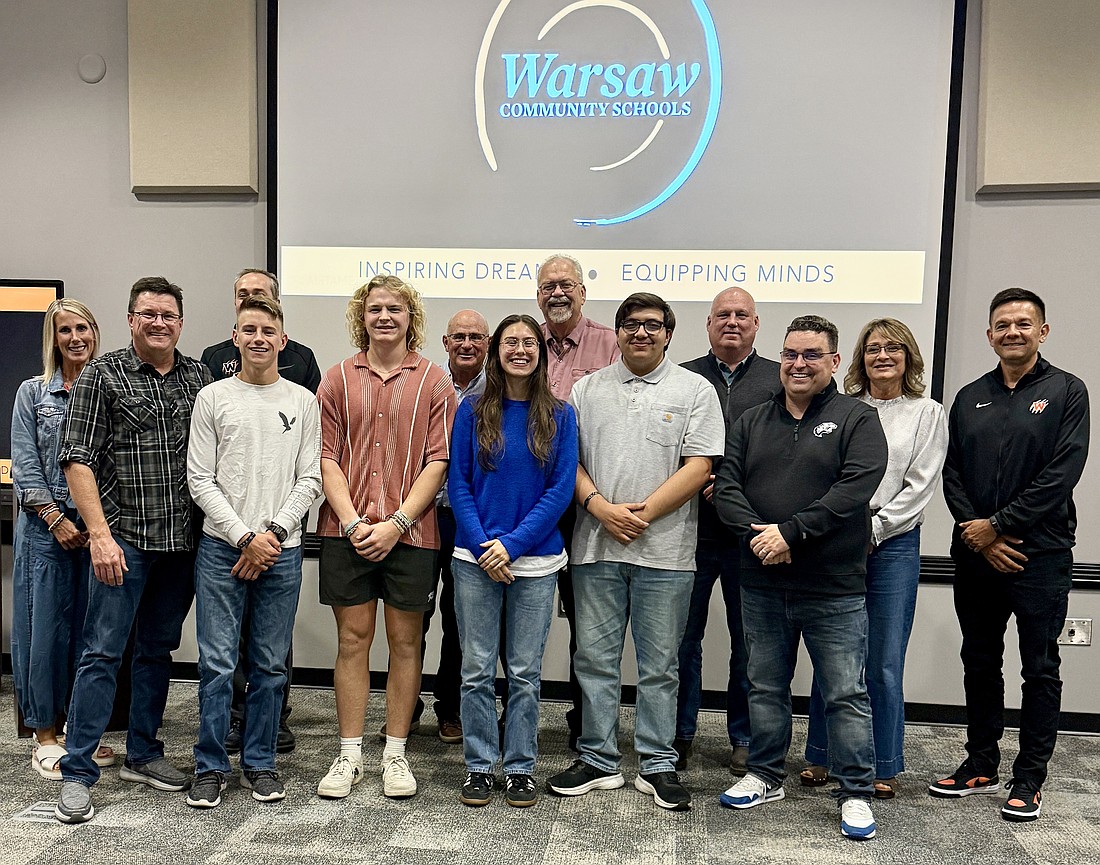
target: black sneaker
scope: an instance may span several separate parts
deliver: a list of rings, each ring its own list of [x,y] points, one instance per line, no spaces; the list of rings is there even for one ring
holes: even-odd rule
[[[530,774],[513,774],[506,777],[506,800],[509,805],[516,807],[527,807],[535,804],[538,797],[535,782]]]
[[[1010,790],[1009,797],[1001,809],[1002,817],[1006,820],[1014,822],[1030,822],[1038,819],[1041,812],[1041,792],[1039,787],[1032,782],[1013,779],[1006,785]]]
[[[999,789],[999,780],[996,773],[988,776],[980,774],[973,769],[968,758],[951,776],[936,781],[929,785],[928,791],[931,796],[941,798],[960,798],[972,795],[996,793]]]
[[[676,738],[673,742],[673,747],[676,751],[677,757],[674,768],[678,771],[683,771],[687,769],[688,757],[691,756],[693,750],[692,739],[686,739]]]
[[[461,789],[459,798],[462,803],[469,806],[478,807],[488,805],[491,801],[494,784],[494,778],[492,774],[479,772],[468,772],[464,783]]]
[[[278,729],[276,745],[276,752],[280,754],[284,754],[292,752],[296,746],[296,737],[285,721],[281,721]]]
[[[225,776],[220,771],[208,771],[196,775],[192,783],[190,791],[186,798],[186,804],[195,808],[213,808],[221,804],[221,794],[227,787]]]
[[[252,791],[252,798],[261,802],[279,801],[285,798],[285,787],[274,770],[244,770],[240,780],[241,786]]]
[[[653,797],[655,802],[658,806],[667,810],[681,811],[690,809],[691,803],[691,796],[688,790],[683,786],[675,772],[657,772],[648,774],[640,774],[635,778],[634,785],[637,790]]]
[[[242,751],[243,743],[243,729],[241,720],[231,719],[229,730],[224,741],[225,748],[228,755],[237,755]]]
[[[583,795],[594,789],[616,789],[624,786],[624,779],[621,773],[604,771],[578,759],[567,769],[547,780],[547,787],[551,792],[565,796],[576,796]]]

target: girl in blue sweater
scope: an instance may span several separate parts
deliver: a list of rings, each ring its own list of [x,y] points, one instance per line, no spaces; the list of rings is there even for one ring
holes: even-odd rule
[[[547,374],[547,346],[539,324],[527,314],[505,317],[492,336],[487,357],[485,394],[462,402],[454,420],[448,490],[456,522],[454,560],[455,604],[462,650],[461,715],[467,776],[459,796],[464,805],[488,805],[494,786],[494,768],[501,755],[494,686],[501,641],[501,616],[505,619],[504,650],[510,700],[503,738],[503,766],[507,803],[519,807],[535,804],[537,796],[533,775],[536,760],[542,656],[552,616],[557,573],[568,561],[557,522],[572,500],[577,466],[577,428],[573,408],[552,397]]]

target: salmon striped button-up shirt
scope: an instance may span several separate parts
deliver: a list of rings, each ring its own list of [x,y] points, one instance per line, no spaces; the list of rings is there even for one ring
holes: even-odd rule
[[[398,509],[421,472],[429,462],[449,459],[450,434],[457,402],[453,387],[444,370],[411,350],[397,370],[383,377],[370,368],[362,351],[326,371],[316,395],[321,408],[321,458],[336,461],[347,480],[356,512],[377,524]],[[439,549],[440,543],[434,504],[425,511],[400,541],[419,548]],[[317,535],[339,538],[342,527],[327,501],[320,508]]]

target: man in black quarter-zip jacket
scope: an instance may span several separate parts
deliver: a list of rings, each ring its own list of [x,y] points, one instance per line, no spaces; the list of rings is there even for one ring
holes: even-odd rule
[[[951,409],[949,450],[943,474],[944,495],[955,521],[950,552],[955,564],[954,599],[961,630],[967,719],[967,758],[955,773],[930,784],[930,795],[951,798],[998,791],[999,743],[1004,727],[1003,640],[1010,614],[1016,617],[1023,678],[1018,754],[1007,786],[1012,789],[1001,813],[1006,820],[1030,822],[1041,815],[1041,789],[1056,742],[1062,687],[1057,639],[1067,614],[1076,523],[1072,493],[1086,462],[1089,438],[1088,392],[1080,379],[1051,365],[1038,353],[1049,332],[1043,300],[1028,289],[1012,288],[999,292],[991,302],[987,339],[1000,360],[996,368],[960,390]]]
[[[874,760],[870,707],[864,677],[866,654],[866,560],[871,538],[869,503],[885,472],[888,454],[886,439],[874,408],[838,392],[833,376],[840,364],[835,325],[817,316],[801,316],[788,327],[781,358],[780,379],[783,390],[770,401],[744,412],[730,428],[724,457],[716,476],[714,499],[721,519],[741,537],[741,587],[743,622],[748,649],[749,709],[752,734],[746,776],[719,797],[730,808],[746,808],[782,798],[791,731],[790,692],[800,637],[805,641],[826,705],[832,776],[838,783],[842,835],[859,840],[875,837],[876,827],[869,803],[873,792]]]

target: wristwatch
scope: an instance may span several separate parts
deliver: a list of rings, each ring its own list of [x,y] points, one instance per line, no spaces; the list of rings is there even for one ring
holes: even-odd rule
[[[288,531],[286,529],[274,522],[269,522],[268,527],[269,531],[274,534],[280,544],[284,543],[287,539],[288,535]]]

